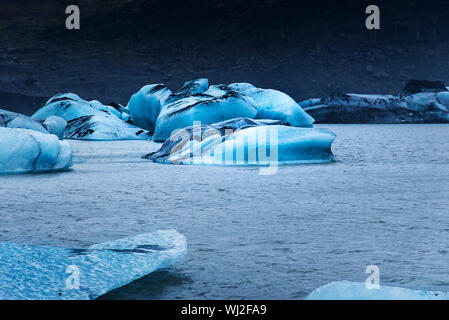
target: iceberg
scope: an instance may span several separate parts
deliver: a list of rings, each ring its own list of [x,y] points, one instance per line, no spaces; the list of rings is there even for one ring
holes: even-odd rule
[[[318,163],[331,162],[335,157],[331,150],[331,145],[335,138],[335,134],[326,129],[291,127],[278,120],[256,120],[245,118],[238,118],[209,125],[188,127],[175,133],[163,143],[160,149],[143,157],[159,163],[190,165],[194,164],[205,165],[252,165],[291,164]]]
[[[183,87],[171,94],[165,102],[167,104],[175,101],[181,99],[189,97],[193,95],[199,94],[203,93],[208,90],[209,86],[209,82],[208,79],[202,78],[199,79],[191,80],[184,83]]]
[[[150,138],[149,132],[124,121],[128,114],[117,109],[112,106],[106,106],[97,101],[85,101],[75,94],[70,93],[59,94],[50,99],[47,103],[31,117],[36,120],[45,119],[51,116],[58,116],[67,121],[67,127],[64,134],[64,138],[70,139],[89,140],[145,140]]]
[[[128,106],[127,106],[130,112],[131,120],[134,125],[147,130],[152,133],[154,129],[157,118],[163,105],[172,92],[167,87],[162,84],[151,84],[143,87],[129,99]]]
[[[54,134],[61,140],[63,139],[65,130],[67,126],[67,122],[62,118],[57,116],[51,116],[44,120],[43,125],[47,130],[50,134]]]
[[[39,172],[46,172],[68,170],[72,165],[72,156],[73,152],[72,148],[67,142],[58,140],[57,136],[50,134],[27,129],[4,128],[0,128],[0,173],[5,174]]]
[[[234,83],[229,85],[230,88],[253,99],[256,104],[257,112],[256,119],[271,119],[280,120],[286,122],[292,126],[299,127],[313,127],[314,119],[303,110],[301,106],[288,95],[280,91],[272,89],[264,89],[258,88],[248,83]]]
[[[149,233],[94,245],[86,249],[72,249],[48,246],[26,245],[10,243],[0,243],[0,250],[3,262],[0,266],[0,300],[85,300],[94,299],[110,291],[142,277],[156,270],[169,267],[183,256],[188,248],[185,237],[174,230],[161,230],[153,233]]]
[[[311,292],[306,298],[308,300],[449,300],[449,293],[437,291],[431,291],[415,290],[404,288],[396,287],[382,286],[378,289],[367,289],[365,282],[336,281],[320,287]]]
[[[205,125],[240,117],[255,118],[257,111],[253,100],[223,85],[218,88],[214,87],[202,93],[197,93],[191,96],[179,99],[173,102],[164,105],[158,117],[153,137],[154,141],[165,141],[176,130],[195,125],[194,122],[200,122]]]
[[[335,93],[326,98],[320,99],[311,99],[300,102],[299,104],[304,106],[305,111],[312,115],[318,123],[449,123],[449,93],[443,85],[437,83],[435,84],[415,80],[411,80],[406,85],[400,95],[360,94],[345,94]]]
[[[33,130],[44,133],[47,133],[47,130],[38,122],[31,119],[31,118],[21,114],[5,110],[0,109],[0,127],[16,128],[20,128]]]

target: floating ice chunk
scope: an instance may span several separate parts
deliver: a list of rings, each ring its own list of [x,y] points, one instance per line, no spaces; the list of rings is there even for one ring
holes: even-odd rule
[[[5,174],[35,172],[46,172],[64,170],[69,169],[72,165],[72,148],[67,142],[58,140],[56,136],[51,134],[38,132],[33,130],[25,129],[0,128],[0,173]]]
[[[333,161],[334,155],[331,150],[331,145],[335,138],[335,134],[325,129],[304,128],[287,126],[278,120],[254,120],[243,118],[238,118],[210,125],[189,127],[176,132],[168,139],[164,143],[159,150],[144,157],[160,163],[171,164],[231,165],[254,165],[289,164],[318,163]]]
[[[288,123],[292,126],[301,127],[313,127],[314,119],[304,111],[300,105],[289,96],[283,92],[271,89],[260,89],[248,83],[235,83],[228,86],[231,87],[230,88],[252,98],[256,102],[257,110],[256,119],[271,119],[280,120]]]
[[[44,133],[47,133],[47,131],[39,122],[35,121],[28,117],[24,115],[17,113],[5,110],[0,109],[0,127],[18,128],[29,129]]]
[[[206,93],[198,93],[198,94],[177,100],[164,106],[161,111],[157,120],[153,140],[158,141],[165,141],[175,130],[194,125],[194,122],[201,122],[202,125],[210,124],[239,117],[255,118],[257,111],[253,100],[233,90],[226,86],[220,86],[219,91],[214,89],[213,96]]]
[[[49,133],[54,134],[61,140],[63,139],[65,130],[67,126],[67,122],[62,118],[57,116],[49,116],[43,123],[43,124]]]
[[[136,236],[94,245],[86,249],[70,249],[46,246],[24,245],[9,243],[0,243],[0,252],[3,260],[0,266],[0,299],[5,300],[81,300],[94,299],[110,291],[142,277],[156,270],[168,267],[181,258],[187,250],[187,246],[185,237],[173,230],[163,230],[152,233],[143,234]]]
[[[64,137],[69,139],[92,140],[143,140],[151,138],[147,131],[132,125],[122,120],[124,116],[122,112],[111,106],[106,106],[95,100],[90,102],[84,100],[72,93],[67,94],[59,94],[52,98],[40,109],[31,117],[34,119],[46,119],[51,116],[58,116],[67,121],[67,127],[65,131]]]
[[[209,82],[208,79],[202,78],[198,79],[197,79],[185,82],[182,88],[179,89],[173,93],[166,99],[165,103],[167,104],[175,101],[180,99],[189,97],[193,95],[203,93],[208,90],[209,86]]]
[[[306,298],[308,300],[449,300],[449,293],[447,293],[436,291],[430,291],[414,290],[405,288],[382,286],[378,289],[367,289],[365,282],[336,281],[320,287],[309,294]]]
[[[136,93],[132,95],[128,103],[128,108],[130,112],[132,124],[147,130],[152,133],[154,129],[156,121],[162,107],[167,99],[171,95],[171,91],[167,87],[162,84],[151,84],[143,87]]]

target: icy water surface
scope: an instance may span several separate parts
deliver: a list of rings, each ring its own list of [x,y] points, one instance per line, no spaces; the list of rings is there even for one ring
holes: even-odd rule
[[[71,141],[77,156],[74,170],[64,173],[0,176],[0,241],[79,247],[161,229],[176,229],[187,237],[189,248],[187,255],[170,269],[157,272],[108,294],[103,298],[150,299],[206,298],[215,299],[295,299],[302,298],[318,286],[337,280],[365,281],[365,267],[374,264],[380,266],[381,284],[411,288],[449,291],[449,125],[325,125],[338,135],[333,148],[338,160],[331,164],[291,166],[281,167],[275,176],[260,176],[257,168],[178,166],[155,164],[139,157],[154,149],[156,145],[145,141],[99,142]]]

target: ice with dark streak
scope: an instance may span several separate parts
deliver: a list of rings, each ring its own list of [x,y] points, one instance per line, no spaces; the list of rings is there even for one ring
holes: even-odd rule
[[[129,110],[132,123],[139,127],[147,130],[153,134],[156,121],[162,107],[172,92],[163,84],[151,84],[143,87],[136,93],[131,96],[127,106]]]
[[[188,96],[174,101],[163,106],[157,120],[153,140],[158,141],[164,141],[170,137],[176,130],[195,125],[195,122],[200,122],[202,126],[239,117],[253,118],[256,116],[257,110],[253,99],[239,93],[226,86],[223,85],[219,87],[212,86],[206,91]]]
[[[335,157],[331,150],[331,146],[335,138],[335,134],[326,129],[291,127],[279,120],[257,120],[245,118],[237,118],[218,123],[200,126],[192,126],[179,131],[170,138],[166,140],[159,150],[144,157],[163,164],[233,165],[246,165],[297,164],[331,162]]]
[[[84,249],[72,249],[57,247],[8,243],[0,243],[0,252],[3,260],[0,266],[0,299],[5,300],[85,300],[94,299],[112,290],[125,285],[150,273],[163,268],[167,268],[180,259],[186,253],[187,245],[185,237],[174,230],[162,230],[158,231],[94,245]]]
[[[310,99],[298,103],[320,123],[449,123],[449,93],[443,83],[420,80],[410,80],[405,86],[403,90],[397,95],[365,94],[347,94],[335,93],[326,98],[320,99]]]
[[[58,116],[67,121],[67,127],[63,136],[68,139],[89,140],[145,140],[150,138],[149,133],[145,130],[137,127],[125,121],[130,115],[119,108],[111,106],[104,105],[100,102],[95,100],[91,101],[87,101],[72,93],[66,93],[57,95],[52,98],[32,116],[32,119],[45,119],[51,116]]]

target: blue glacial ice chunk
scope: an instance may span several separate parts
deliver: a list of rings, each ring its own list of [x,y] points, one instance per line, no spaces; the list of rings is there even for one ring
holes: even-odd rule
[[[193,80],[184,83],[183,87],[174,92],[166,99],[165,103],[167,104],[175,101],[180,99],[190,97],[190,96],[203,93],[208,90],[209,86],[209,82],[208,79],[202,78]]]
[[[20,128],[33,130],[44,133],[47,133],[47,130],[37,121],[35,121],[29,117],[21,114],[5,110],[0,109],[0,127],[16,128]]]
[[[335,138],[335,134],[326,129],[306,128],[285,126],[280,120],[254,120],[246,118],[238,118],[210,125],[192,126],[179,131],[164,142],[159,150],[144,157],[159,163],[170,164],[230,165],[260,165],[317,163],[330,162],[334,160],[334,155],[331,150],[331,145]]]
[[[67,122],[62,118],[57,116],[49,116],[43,123],[44,127],[46,128],[48,132],[55,135],[61,140],[63,139],[65,130],[67,126]]]
[[[320,287],[311,292],[306,298],[308,300],[449,300],[449,293],[437,291],[431,291],[415,290],[404,288],[396,287],[382,286],[378,289],[367,289],[365,282],[336,281]]]
[[[194,122],[201,122],[201,124],[210,124],[239,117],[255,118],[257,111],[253,100],[233,90],[226,86],[220,86],[220,89],[212,88],[211,91],[207,91],[177,100],[164,106],[161,111],[157,120],[153,140],[158,141],[164,141],[169,138],[171,134],[180,129],[194,125]]]
[[[132,124],[147,130],[152,133],[154,129],[157,118],[163,105],[172,92],[163,84],[151,84],[143,87],[136,93],[132,95],[128,103],[128,108],[130,112]]]
[[[0,128],[0,174],[6,174],[36,172],[46,172],[68,170],[72,165],[72,157],[73,151],[70,145],[64,141],[59,141],[55,135],[46,133],[42,133],[32,130],[26,129]]]
[[[230,88],[252,98],[256,102],[257,110],[257,119],[271,119],[280,120],[288,123],[292,126],[301,127],[313,127],[314,119],[304,111],[300,105],[289,96],[281,91],[270,89],[264,89],[258,88],[248,83],[234,83],[229,85]]]
[[[126,112],[122,112],[112,106],[107,106],[103,105],[98,101],[85,101],[75,94],[71,93],[59,94],[50,99],[47,103],[31,117],[37,120],[46,119],[51,116],[58,116],[67,121],[67,127],[63,136],[68,139],[91,140],[145,140],[150,138],[147,131],[125,122],[123,118],[127,116]]]
[[[2,260],[0,267],[0,300],[83,300],[94,299],[110,291],[142,277],[156,270],[169,267],[183,256],[188,248],[185,237],[173,230],[162,230],[154,232],[94,245],[86,249],[72,249],[47,246],[25,245],[9,243],[0,243],[0,249]],[[79,279],[79,288],[76,280]]]
[[[333,94],[328,97],[307,105],[307,102],[301,102],[304,106],[305,110],[315,118],[319,123],[445,123],[449,122],[449,92],[445,91],[441,92],[421,92],[403,96],[372,94]]]

